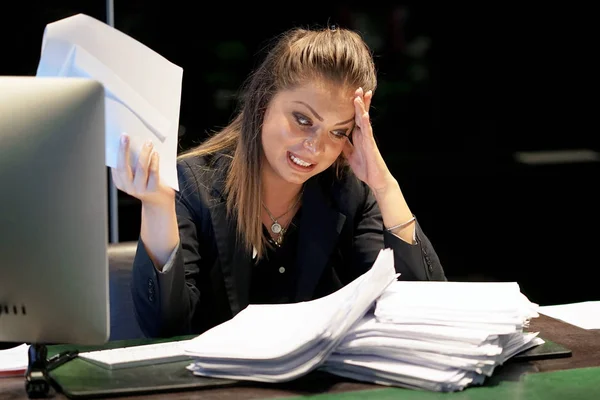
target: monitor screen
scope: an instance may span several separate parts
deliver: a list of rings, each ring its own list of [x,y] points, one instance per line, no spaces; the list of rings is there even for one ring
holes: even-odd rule
[[[105,164],[105,124],[104,87],[98,82],[82,78],[16,77],[2,76],[0,80],[0,342],[51,344],[55,343],[100,344],[108,340],[110,328],[107,248],[108,244],[107,171]]]

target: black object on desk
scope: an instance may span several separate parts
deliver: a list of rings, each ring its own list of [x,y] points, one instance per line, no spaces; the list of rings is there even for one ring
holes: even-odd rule
[[[51,387],[60,392],[60,389],[51,376],[49,376],[49,372],[58,367],[75,358],[78,354],[77,349],[59,353],[48,359],[47,357],[48,351],[45,344],[31,343],[28,352],[28,367],[25,376],[25,384],[26,392],[29,398],[45,398],[49,396]]]
[[[569,349],[561,345],[551,341],[544,339],[546,342],[540,345],[524,351],[513,356],[509,361],[531,361],[535,360],[546,359],[570,357],[572,356],[572,351]]]

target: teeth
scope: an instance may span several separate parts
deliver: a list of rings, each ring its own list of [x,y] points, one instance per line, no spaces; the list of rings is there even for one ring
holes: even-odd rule
[[[308,167],[312,165],[311,163],[308,163],[296,157],[290,153],[290,159],[295,163],[298,165],[305,167]]]

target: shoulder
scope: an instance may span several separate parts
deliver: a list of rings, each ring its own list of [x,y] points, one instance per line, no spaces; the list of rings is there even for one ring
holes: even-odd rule
[[[176,167],[178,175],[179,185],[179,189],[178,198],[187,204],[189,208],[196,209],[205,207],[214,204],[223,200],[223,190],[227,172],[227,167],[229,160],[226,156],[214,155],[203,155],[201,156],[190,154],[178,158]]]
[[[189,174],[200,175],[215,169],[218,168],[217,161],[221,158],[217,155],[201,155],[187,154],[177,158],[177,169],[183,173]]]
[[[194,186],[198,189],[217,186],[219,182],[225,179],[229,163],[229,157],[222,155],[196,155],[190,154],[177,158],[177,169],[180,182],[180,186]]]

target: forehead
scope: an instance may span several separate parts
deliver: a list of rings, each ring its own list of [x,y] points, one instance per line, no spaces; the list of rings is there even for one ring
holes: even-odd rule
[[[297,105],[301,102],[308,104],[326,118],[329,116],[333,118],[343,119],[352,117],[354,113],[353,96],[354,90],[342,87],[338,85],[319,82],[310,82],[291,89],[282,91],[277,94],[273,100],[284,106],[288,106]]]

